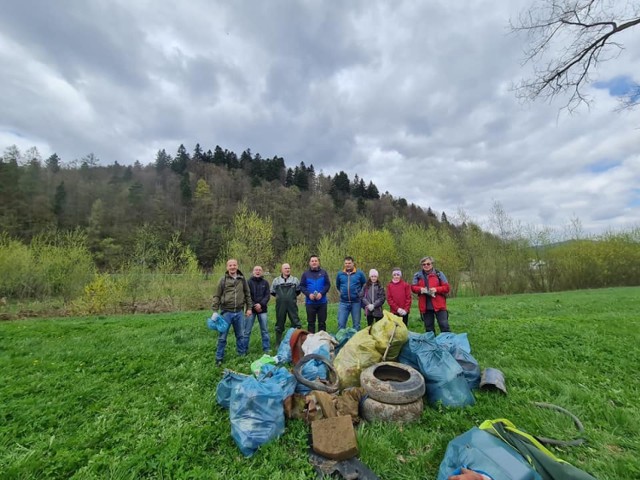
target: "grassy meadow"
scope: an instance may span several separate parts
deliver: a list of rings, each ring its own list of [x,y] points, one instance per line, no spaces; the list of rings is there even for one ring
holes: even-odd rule
[[[223,370],[215,367],[214,356],[217,334],[205,328],[208,310],[182,313],[35,319],[0,322],[0,479],[136,479],[140,478],[191,479],[201,478],[284,479],[315,478],[307,459],[307,426],[299,421],[288,421],[284,436],[260,448],[252,458],[243,457],[231,438],[228,412],[217,405],[214,394]],[[357,431],[361,460],[383,479],[434,479],[448,441],[486,419],[507,418],[531,434],[571,440],[577,434],[571,420],[561,414],[533,406],[532,402],[550,402],[568,409],[582,420],[586,445],[555,450],[557,455],[603,480],[640,479],[640,367],[640,288],[630,287],[555,293],[449,299],[450,323],[455,333],[468,332],[473,354],[482,367],[494,367],[504,371],[509,395],[476,391],[476,405],[462,410],[425,408],[421,421],[410,425],[364,424]],[[253,333],[249,358],[239,359],[230,333],[224,367],[248,373],[250,362],[261,355],[257,324]],[[415,306],[409,329],[423,332]],[[336,330],[336,304],[329,309],[329,330]],[[274,322],[274,307],[269,312],[271,329]]]

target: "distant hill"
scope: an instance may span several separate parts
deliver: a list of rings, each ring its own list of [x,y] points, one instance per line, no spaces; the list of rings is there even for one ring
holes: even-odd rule
[[[444,211],[439,218],[429,207],[425,209],[387,192],[381,194],[375,184],[357,175],[352,179],[343,171],[330,175],[316,172],[313,165],[286,166],[283,157],[263,158],[248,149],[239,154],[220,147],[205,151],[198,143],[190,154],[182,144],[172,156],[164,150],[158,151],[155,159],[144,166],[139,162],[126,166],[116,162],[104,167],[94,154],[66,163],[55,153],[43,161],[34,147],[22,154],[15,146],[7,147],[0,162],[0,227],[8,236],[29,240],[40,233],[54,229],[86,229],[98,264],[108,265],[129,248],[133,248],[135,235],[140,235],[140,226],[156,233],[153,237],[168,240],[175,231],[192,247],[202,265],[209,266],[215,263],[225,242],[225,233],[240,202],[246,202],[249,208],[272,219],[275,233],[274,244],[276,256],[294,245],[304,243],[313,249],[321,232],[330,232],[347,222],[367,217],[377,229],[396,216],[421,225],[448,225]]]

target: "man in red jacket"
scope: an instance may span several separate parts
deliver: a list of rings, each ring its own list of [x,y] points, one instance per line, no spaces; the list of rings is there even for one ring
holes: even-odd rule
[[[446,296],[451,290],[445,275],[434,268],[434,259],[430,256],[425,256],[420,262],[423,269],[414,275],[411,288],[412,292],[418,294],[420,314],[425,326],[425,332],[435,332],[435,327],[434,322],[436,318],[441,332],[450,332],[446,302]]]

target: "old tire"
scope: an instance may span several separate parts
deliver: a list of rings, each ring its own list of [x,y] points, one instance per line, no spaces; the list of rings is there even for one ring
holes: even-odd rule
[[[308,354],[301,358],[296,364],[293,369],[293,373],[297,381],[302,384],[313,390],[317,390],[329,393],[336,393],[339,389],[339,380],[338,375],[331,361],[322,355],[314,354]],[[312,360],[320,361],[324,363],[328,370],[329,379],[325,381],[318,379],[314,381],[307,380],[302,374],[301,371],[303,365]]]
[[[425,384],[423,376],[416,370],[410,366],[395,362],[380,362],[362,371],[360,379],[361,385],[365,390],[369,397],[382,403],[398,405],[413,403],[417,400],[422,398],[425,392]]]
[[[360,414],[367,422],[376,421],[387,422],[406,423],[418,421],[421,417],[424,407],[422,396],[414,402],[403,404],[389,404],[383,403],[368,397],[362,402]]]

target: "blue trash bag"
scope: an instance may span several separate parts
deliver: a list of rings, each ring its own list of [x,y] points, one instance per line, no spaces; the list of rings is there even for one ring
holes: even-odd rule
[[[278,362],[279,364],[292,362],[292,353],[290,344],[290,340],[292,335],[296,329],[294,328],[289,328],[286,333],[280,344],[276,355],[278,358]]]
[[[420,372],[425,379],[426,395],[430,405],[441,401],[444,406],[455,407],[462,407],[475,404],[475,400],[464,376],[464,372],[462,368],[450,353],[437,343],[437,339],[431,331],[420,335],[410,331],[408,340],[401,350],[398,361],[414,368]]]
[[[259,381],[266,381],[275,382],[281,390],[282,400],[286,399],[289,396],[294,394],[297,382],[295,376],[286,369],[269,364],[266,364],[261,367],[259,375],[257,377]]]
[[[224,408],[228,409],[233,388],[244,381],[248,376],[231,370],[225,369],[224,371],[222,380],[218,383],[216,391],[216,402]]]
[[[441,348],[437,348],[427,351],[424,355],[419,357],[419,370],[423,375],[425,379],[426,394],[428,402],[433,405],[439,402],[448,407],[462,407],[475,404],[475,400],[466,379],[462,368],[449,352]]]
[[[349,340],[351,338],[357,333],[357,329],[351,328],[345,328],[338,330],[334,337],[338,343],[338,345],[334,347],[334,355],[337,355],[340,350]]]
[[[248,457],[252,456],[260,446],[280,436],[284,432],[285,424],[282,390],[278,382],[272,376],[261,380],[249,375],[245,380],[235,386],[232,391],[229,411],[232,437],[242,454]]]
[[[315,381],[318,379],[327,380],[329,375],[327,367],[322,361],[316,360],[310,360],[303,365],[300,373],[306,380]],[[329,347],[327,345],[323,345],[315,351],[311,353],[323,356],[328,360],[330,359]],[[306,395],[312,392],[310,388],[298,382],[296,382],[295,392],[301,394]]]
[[[481,370],[478,362],[471,354],[459,347],[456,347],[449,351],[463,370],[464,376],[471,390],[478,389],[481,381]]]
[[[440,334],[435,338],[436,342],[447,350],[451,351],[454,348],[458,347],[467,352],[467,353],[471,353],[471,347],[469,342],[467,333],[463,333],[457,334],[450,332],[445,332]]]
[[[408,365],[417,370],[420,371],[419,362],[419,357],[427,351],[436,348],[435,337],[434,332],[427,332],[423,334],[419,334],[414,332],[409,332],[409,337],[407,342],[403,345],[397,362]]]
[[[222,316],[215,312],[214,312],[211,317],[207,319],[207,326],[209,329],[217,331],[221,333],[225,333],[229,330],[230,326]]]
[[[540,476],[517,451],[495,436],[475,427],[452,440],[448,445],[438,473],[437,480],[445,480],[459,468],[463,466],[472,470],[485,472],[494,480],[541,480]]]

